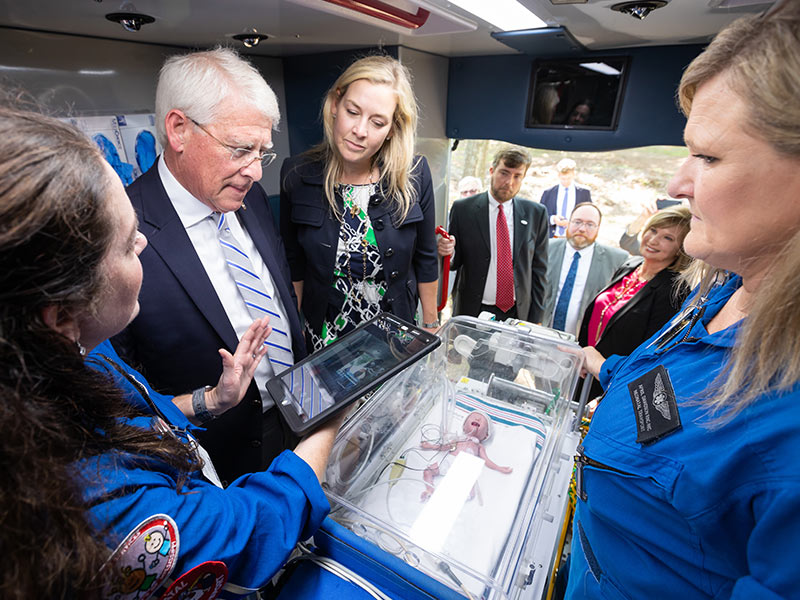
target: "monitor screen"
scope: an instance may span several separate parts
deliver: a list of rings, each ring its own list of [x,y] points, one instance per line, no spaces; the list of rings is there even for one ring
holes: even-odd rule
[[[629,57],[592,57],[583,59],[547,60],[536,61],[533,65],[526,123],[527,128],[599,129],[610,130],[616,129],[629,63]]]
[[[333,412],[337,405],[346,405],[375,387],[400,370],[436,348],[441,342],[440,338],[386,313],[382,313],[273,378],[266,384],[269,393],[296,433],[300,433]]]

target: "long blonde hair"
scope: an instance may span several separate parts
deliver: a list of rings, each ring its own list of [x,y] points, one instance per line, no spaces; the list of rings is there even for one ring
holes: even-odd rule
[[[643,234],[651,228],[660,229],[674,227],[678,227],[678,240],[679,244],[678,253],[674,261],[669,267],[672,271],[683,272],[692,260],[685,252],[683,246],[685,238],[690,229],[691,213],[688,207],[682,206],[671,206],[657,212],[649,218],[642,229]]]
[[[390,131],[384,143],[372,158],[371,165],[379,168],[381,181],[389,199],[396,204],[396,213],[400,221],[405,218],[415,199],[415,191],[409,175],[413,168],[418,110],[408,71],[400,62],[390,56],[369,56],[357,60],[342,73],[326,94],[322,109],[324,141],[310,151],[325,162],[324,189],[326,198],[334,213],[339,216],[335,195],[335,185],[341,178],[343,171],[342,160],[333,142],[333,106],[344,96],[350,84],[362,79],[378,85],[389,85],[394,91],[397,103],[392,119]]]
[[[743,124],[751,135],[764,139],[778,152],[791,158],[800,158],[800,70],[800,6],[795,1],[777,5],[767,16],[739,19],[721,32],[704,52],[691,63],[683,75],[679,90],[681,109],[688,116],[697,88],[723,72],[732,89],[743,99],[748,108],[749,122]],[[749,313],[723,372],[703,393],[703,401],[715,418],[711,424],[716,427],[727,422],[751,403],[766,393],[788,391],[800,380],[800,296],[794,291],[800,288],[800,231],[786,244],[773,263],[767,278],[754,295]],[[711,286],[721,270],[706,266],[703,270],[699,292],[695,296],[696,302]],[[794,198],[780,200],[794,202]]]

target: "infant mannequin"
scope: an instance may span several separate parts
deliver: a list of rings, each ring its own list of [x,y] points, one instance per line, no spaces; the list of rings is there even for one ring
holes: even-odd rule
[[[434,477],[446,474],[446,462],[450,456],[455,456],[463,451],[482,459],[487,467],[501,473],[508,474],[512,472],[512,468],[499,466],[489,459],[483,443],[489,436],[490,421],[484,413],[477,411],[473,411],[465,418],[462,428],[464,435],[448,442],[438,443],[423,441],[420,448],[430,450],[447,450],[448,454],[440,461],[432,463],[424,470],[423,477],[427,487],[421,495],[422,502],[428,499],[435,489],[433,483]],[[475,492],[473,488],[470,498],[474,496]]]

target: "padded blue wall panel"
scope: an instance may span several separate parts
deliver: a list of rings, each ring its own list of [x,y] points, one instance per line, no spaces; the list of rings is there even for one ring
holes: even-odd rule
[[[472,139],[493,139],[535,148],[582,151],[600,151],[648,145],[682,145],[682,133],[685,122],[677,107],[675,94],[683,70],[703,48],[698,45],[638,48],[582,55],[588,58],[600,56],[631,56],[630,70],[624,94],[618,128],[614,131],[546,129],[525,127],[530,79],[534,57],[519,55],[464,57],[450,59],[446,131],[449,138]]]

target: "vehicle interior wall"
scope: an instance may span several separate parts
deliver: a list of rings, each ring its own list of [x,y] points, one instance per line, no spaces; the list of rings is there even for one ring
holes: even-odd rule
[[[19,88],[30,94],[47,112],[57,117],[110,115],[154,112],[155,88],[160,67],[167,56],[189,51],[181,47],[127,42],[69,35],[0,28],[0,85],[4,88]],[[278,130],[273,132],[273,145],[279,156],[289,156],[289,131],[282,59],[259,56],[248,56],[277,94],[282,113],[282,121]],[[279,167],[265,169],[261,183],[271,198],[277,199],[279,188]]]
[[[444,222],[449,145],[448,138],[501,140],[530,147],[583,151],[603,150],[657,144],[680,144],[684,121],[673,100],[682,69],[699,51],[701,46],[674,46],[607,52],[603,55],[631,55],[632,61],[617,131],[526,129],[524,123],[533,58],[523,55],[482,56],[449,58],[396,46],[386,46],[279,58],[249,56],[275,90],[283,113],[279,130],[273,133],[274,148],[281,157],[306,150],[321,139],[320,107],[323,95],[341,70],[355,58],[379,50],[398,58],[411,69],[421,109],[418,151],[428,157],[436,184],[437,221]],[[0,37],[0,74],[5,84],[24,88],[57,116],[77,116],[153,112],[155,84],[160,66],[167,55],[188,51],[181,47],[131,42],[3,28]],[[266,169],[261,183],[275,203],[279,189],[279,168]]]
[[[535,148],[575,151],[600,151],[650,145],[682,145],[682,133],[685,122],[676,105],[675,94],[683,70],[702,49],[700,45],[679,45],[608,51],[582,56],[595,59],[599,56],[631,56],[630,70],[621,106],[618,128],[614,131],[526,128],[525,121],[532,67],[535,57],[518,55],[458,57],[450,59],[446,129],[448,137],[462,139],[493,139]]]

